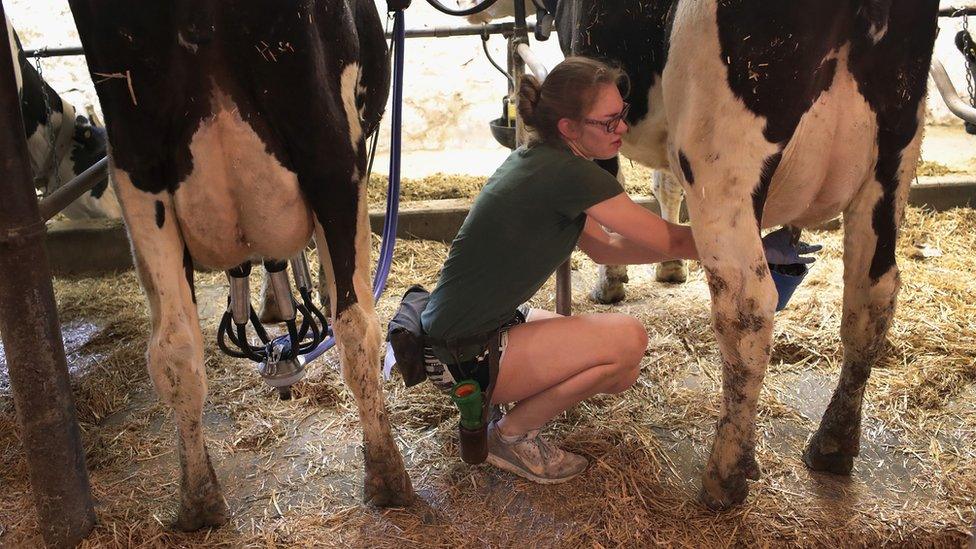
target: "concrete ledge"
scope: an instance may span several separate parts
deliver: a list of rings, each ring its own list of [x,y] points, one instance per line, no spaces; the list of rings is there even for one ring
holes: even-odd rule
[[[120,220],[58,221],[48,224],[47,249],[53,273],[58,276],[108,272],[131,268],[132,264],[127,236]],[[397,236],[401,238],[430,240],[449,242],[454,238],[468,212],[472,200],[458,199],[446,199],[403,203],[399,214]],[[956,207],[976,207],[976,183],[971,176],[923,177],[911,188],[909,203],[941,211]],[[385,215],[382,210],[371,210],[370,215],[371,228],[377,234],[381,233]],[[658,214],[660,206],[652,196],[634,196],[635,202]],[[824,229],[836,229],[841,226],[837,219],[818,227]]]
[[[121,219],[96,219],[53,222],[48,224],[45,244],[52,272],[56,276],[102,273],[130,269],[133,264],[127,235]]]
[[[954,176],[920,177],[917,183],[912,185],[909,197],[909,203],[914,206],[926,206],[936,211],[944,211],[956,207],[965,207],[976,208],[976,183],[971,175],[956,175]]]
[[[447,242],[451,242],[457,233],[469,210],[472,200],[462,199],[439,199],[441,200],[418,201],[405,202],[400,204],[397,226],[397,238],[420,239]],[[385,210],[370,210],[370,217],[371,228],[374,233],[381,235],[385,218]]]
[[[402,203],[398,217],[397,234],[400,238],[431,240],[445,242],[451,242],[460,228],[473,201],[465,199],[443,199]],[[659,214],[661,209],[653,196],[633,196],[634,201],[651,211]],[[385,211],[370,211],[371,228],[377,235],[381,233],[385,216]],[[687,211],[682,213],[687,217]]]

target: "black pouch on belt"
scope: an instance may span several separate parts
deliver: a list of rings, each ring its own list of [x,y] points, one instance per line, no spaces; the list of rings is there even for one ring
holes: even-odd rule
[[[406,291],[396,312],[389,323],[387,339],[393,350],[396,361],[396,367],[400,373],[406,387],[411,387],[424,381],[427,377],[424,361],[424,354],[425,338],[421,321],[421,315],[429,302],[430,294],[426,289],[418,285],[413,285]]]

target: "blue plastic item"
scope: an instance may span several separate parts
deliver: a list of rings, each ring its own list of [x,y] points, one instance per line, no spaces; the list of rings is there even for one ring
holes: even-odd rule
[[[807,265],[799,264],[785,266],[769,264],[770,270],[778,295],[778,299],[776,309],[777,312],[783,310],[787,305],[795,290],[809,272]],[[788,274],[782,270],[788,270],[794,272],[799,272],[799,274]]]

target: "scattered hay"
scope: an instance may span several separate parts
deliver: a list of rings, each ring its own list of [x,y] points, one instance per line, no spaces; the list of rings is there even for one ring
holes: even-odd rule
[[[486,178],[467,175],[436,173],[427,177],[416,179],[402,179],[401,184],[401,201],[442,199],[459,198],[474,198],[486,182]],[[368,200],[371,208],[382,207],[386,202],[388,180],[386,176],[373,174],[370,179],[368,189]]]
[[[923,161],[920,157],[916,171],[916,176],[942,176],[954,173],[960,173],[959,171],[938,162],[932,161]]]
[[[676,286],[655,283],[650,267],[632,267],[627,301],[613,308],[639,317],[648,329],[650,341],[639,382],[622,395],[596,397],[558,417],[551,430],[567,448],[586,454],[593,464],[579,480],[558,486],[539,487],[487,466],[470,467],[459,462],[455,440],[457,416],[447,399],[428,384],[406,391],[397,379],[385,383],[389,413],[419,499],[408,509],[378,510],[360,505],[362,470],[357,410],[337,371],[334,353],[314,365],[289,402],[282,402],[260,381],[251,364],[218,355],[212,343],[225,289],[221,273],[197,273],[198,295],[210,295],[219,305],[201,315],[206,336],[209,397],[204,419],[212,457],[232,512],[230,524],[214,531],[182,534],[163,527],[173,518],[179,479],[171,413],[156,401],[143,361],[149,320],[134,275],[55,281],[62,321],[89,320],[105,327],[82,351],[102,359],[74,384],[99,521],[85,547],[253,547],[284,546],[385,547],[674,545],[679,546],[961,546],[976,515],[976,296],[975,211],[964,208],[937,214],[910,208],[898,249],[903,285],[889,347],[867,390],[861,455],[849,480],[811,473],[799,461],[800,452],[830,397],[842,359],[840,346],[841,234],[821,232],[807,234],[808,241],[825,243],[817,265],[776,323],[774,353],[760,401],[758,457],[764,472],[745,505],[724,513],[707,512],[695,499],[719,408],[720,372],[702,270],[692,264],[688,283]],[[8,547],[39,544],[10,396],[1,395],[0,408],[0,544]],[[400,241],[388,291],[377,307],[382,321],[389,318],[400,294],[412,283],[433,286],[448,249],[440,243]],[[612,310],[584,299],[597,272],[591,263],[577,260],[574,274],[576,312]],[[940,248],[942,257],[910,258],[919,241]],[[553,307],[554,288],[551,282],[532,300],[535,306]]]
[[[488,178],[467,175],[436,173],[427,177],[415,179],[406,178],[401,181],[401,201],[409,201],[443,199],[474,199],[486,182]],[[621,163],[626,179],[625,188],[627,192],[636,195],[647,195],[651,193],[650,178],[651,170],[623,158]],[[371,208],[381,208],[385,206],[388,181],[386,176],[373,174],[370,179],[368,189],[368,201]]]

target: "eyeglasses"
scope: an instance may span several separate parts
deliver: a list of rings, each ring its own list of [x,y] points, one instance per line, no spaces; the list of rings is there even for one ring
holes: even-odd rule
[[[584,123],[591,125],[604,127],[607,133],[614,133],[616,130],[619,124],[627,115],[629,111],[630,105],[625,102],[621,111],[616,115],[606,120],[597,120],[586,118],[582,119]]]

